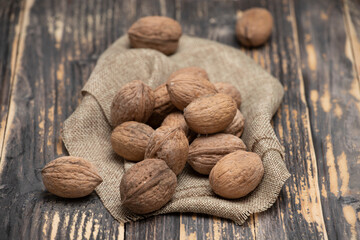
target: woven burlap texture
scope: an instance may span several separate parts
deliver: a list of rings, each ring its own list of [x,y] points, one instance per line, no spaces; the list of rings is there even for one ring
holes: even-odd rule
[[[243,53],[237,49],[208,40],[186,36],[181,37],[178,51],[170,56],[166,56],[159,52],[148,49],[130,49],[127,35],[119,39],[104,52],[98,61],[88,81],[82,90],[83,98],[81,103],[70,117],[65,121],[62,133],[62,138],[69,154],[87,159],[95,165],[104,181],[97,187],[96,191],[104,205],[115,218],[121,222],[134,221],[147,216],[175,212],[187,212],[202,213],[230,219],[238,224],[242,224],[250,214],[266,210],[275,202],[282,187],[289,175],[284,162],[284,153],[283,148],[279,142],[271,125],[271,119],[281,103],[283,95],[283,88],[279,81],[273,77]],[[172,200],[160,210],[145,216],[135,215],[123,208],[121,204],[119,187],[122,176],[131,164],[116,156],[112,150],[110,141],[111,129],[109,122],[110,116],[110,108],[113,97],[122,86],[130,81],[137,79],[142,81],[154,88],[167,80],[168,76],[175,70],[188,66],[198,66],[203,68],[207,71],[212,82],[222,81],[231,83],[241,92],[242,98],[241,111],[246,119],[245,128],[242,138],[249,150],[255,152],[261,156],[264,165],[265,173],[261,183],[252,193],[245,197],[237,200],[226,200],[215,195],[210,188],[208,177],[197,174],[187,165],[183,172],[178,176],[178,186]]]

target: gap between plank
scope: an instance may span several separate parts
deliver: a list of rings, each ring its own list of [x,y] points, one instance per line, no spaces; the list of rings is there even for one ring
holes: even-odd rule
[[[305,118],[306,128],[308,132],[309,140],[309,144],[311,159],[312,164],[314,172],[314,180],[316,184],[315,187],[316,194],[319,200],[321,217],[322,231],[323,229],[324,239],[328,240],[328,236],[324,219],[321,200],[321,195],[320,195],[318,175],[317,162],[312,136],[312,131],[309,116],[309,110],[305,95],[305,88],[302,73],[301,67],[302,63],[301,59],[299,41],[296,17],[294,4],[294,0],[290,0],[289,4],[292,28],[293,28],[293,34],[295,50],[297,61],[298,62],[297,69],[300,82],[300,96],[302,101],[305,105]]]

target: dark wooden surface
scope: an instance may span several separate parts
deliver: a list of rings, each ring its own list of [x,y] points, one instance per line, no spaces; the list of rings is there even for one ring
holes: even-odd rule
[[[128,1],[94,0],[88,1],[0,0],[0,201],[0,239],[360,239],[360,233],[360,0],[354,0],[255,0],[250,1],[230,0],[170,0]],[[262,213],[251,215],[243,226],[238,226],[227,220],[199,214],[170,214],[123,225],[114,220],[102,205],[96,194],[80,200],[66,200],[58,198],[46,192],[41,182],[40,169],[49,161],[59,156],[67,154],[59,135],[63,122],[74,110],[81,99],[80,90],[94,67],[99,56],[110,44],[123,34],[136,19],[148,15],[165,15],[176,19],[181,23],[184,33],[214,40],[239,48],[280,80],[286,90],[283,102],[273,120],[274,128],[286,151],[286,164],[292,176],[286,183],[273,207]],[[258,49],[244,49],[236,42],[234,31],[237,11],[255,6],[264,7],[270,10],[274,17],[275,25],[271,39],[266,45]]]

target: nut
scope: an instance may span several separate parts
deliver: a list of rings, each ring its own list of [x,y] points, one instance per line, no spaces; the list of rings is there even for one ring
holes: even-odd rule
[[[207,72],[203,69],[199,67],[185,67],[187,68],[182,68],[172,73],[168,79],[169,80],[175,77],[180,74],[187,73],[185,74],[190,74],[197,77],[203,78],[207,80],[209,80],[209,78]]]
[[[147,16],[139,19],[132,25],[128,31],[129,38],[131,47],[136,48],[149,48],[157,50],[167,55],[174,53],[178,47],[179,38],[181,37],[182,31],[180,24],[176,21],[172,19],[167,17],[157,16]]]
[[[65,198],[77,198],[86,196],[90,194],[103,180],[99,175],[95,167],[91,163],[84,159],[79,157],[68,156],[64,156],[56,159],[52,161],[45,165],[41,172],[44,185],[47,190],[51,193],[57,196]]]
[[[119,155],[127,160],[132,161],[140,161],[144,159],[145,151],[149,141],[150,137],[154,131],[151,127],[145,124],[132,121],[128,121],[130,122],[125,122],[118,126],[114,129],[111,135],[111,142],[113,150]]]
[[[206,79],[195,75],[186,73],[182,73],[177,75],[174,77],[168,80],[166,84],[169,95],[172,102],[179,110],[182,110],[195,99],[201,96],[217,93],[214,85]]]
[[[236,115],[235,116],[233,120],[227,127],[223,132],[225,133],[232,134],[238,137],[240,137],[242,134],[244,129],[245,119],[241,112],[237,109]]]
[[[256,188],[261,181],[264,173],[263,165],[261,159],[257,154],[240,150],[235,152],[234,152],[227,155],[220,160],[218,162],[213,168],[210,173],[209,178],[211,187],[215,193],[225,198],[232,199],[239,198],[245,196]]]
[[[189,148],[189,144],[184,132],[179,128],[175,128],[163,126],[155,130],[155,131],[150,138],[149,143],[145,152],[145,158],[155,158],[164,160],[173,172],[177,175],[184,169],[187,160]]]
[[[164,83],[156,88],[154,91],[155,103],[154,109],[152,114],[148,121],[148,124],[153,127],[156,128],[160,126],[162,122],[169,113],[173,112],[176,108],[172,103],[169,96],[166,86],[166,84]]]
[[[237,108],[240,108],[241,102],[242,100],[240,92],[236,89],[236,87],[229,83],[225,82],[216,82],[218,83],[214,83],[214,85],[219,93],[223,93],[227,94],[232,97],[235,101],[237,105]]]
[[[184,131],[185,135],[188,137],[191,133],[191,132],[186,122],[182,113],[180,112],[173,112],[166,117],[162,123],[161,126],[166,126],[175,128],[179,128]]]
[[[236,28],[236,34],[238,39],[244,46],[249,47],[255,47],[259,46],[263,44],[267,41],[271,34],[273,25],[273,19],[271,13],[267,10],[263,8],[252,8],[243,12],[240,17],[237,21]]]
[[[205,96],[196,99],[187,106],[184,110],[184,116],[187,123],[190,128],[194,131],[201,134],[210,134],[219,132],[224,130],[233,120],[237,110],[235,101],[231,97],[227,95],[222,93],[218,93],[213,95]]]
[[[111,124],[115,127],[119,125],[124,122],[129,121],[146,122],[149,118],[152,113],[154,106],[155,102],[153,90],[149,86],[145,85],[141,80],[135,80],[130,82],[123,86],[120,90],[115,96],[112,102],[111,109]]]
[[[168,202],[170,201],[175,191],[177,184],[177,179],[175,174],[174,174],[163,160],[155,159],[146,159],[143,161],[139,162],[134,165],[124,174],[120,184],[120,189],[122,205],[137,214],[146,214],[157,210],[164,206]]]
[[[219,133],[214,135],[206,136],[202,136],[195,139],[192,143],[189,148],[189,153],[188,162],[194,170],[201,174],[208,175],[217,162],[223,157],[228,154],[238,150],[246,150],[246,146],[241,139],[235,136],[230,134]]]

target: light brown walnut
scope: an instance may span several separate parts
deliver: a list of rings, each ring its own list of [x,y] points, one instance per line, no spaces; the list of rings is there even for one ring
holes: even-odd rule
[[[185,74],[190,74],[197,77],[203,78],[207,80],[209,80],[209,77],[206,71],[203,69],[199,67],[194,67],[188,67],[182,68],[172,73],[168,79],[169,80],[175,77],[180,74],[187,73]]]
[[[225,133],[232,134],[238,137],[240,137],[242,134],[244,129],[245,119],[240,110],[237,110],[236,114],[233,120],[227,127],[223,132]]]
[[[236,89],[237,88],[230,83],[224,82],[215,82],[214,85],[219,93],[223,93],[227,94],[232,97],[235,101],[237,105],[237,108],[240,108],[242,100],[240,92]]]

